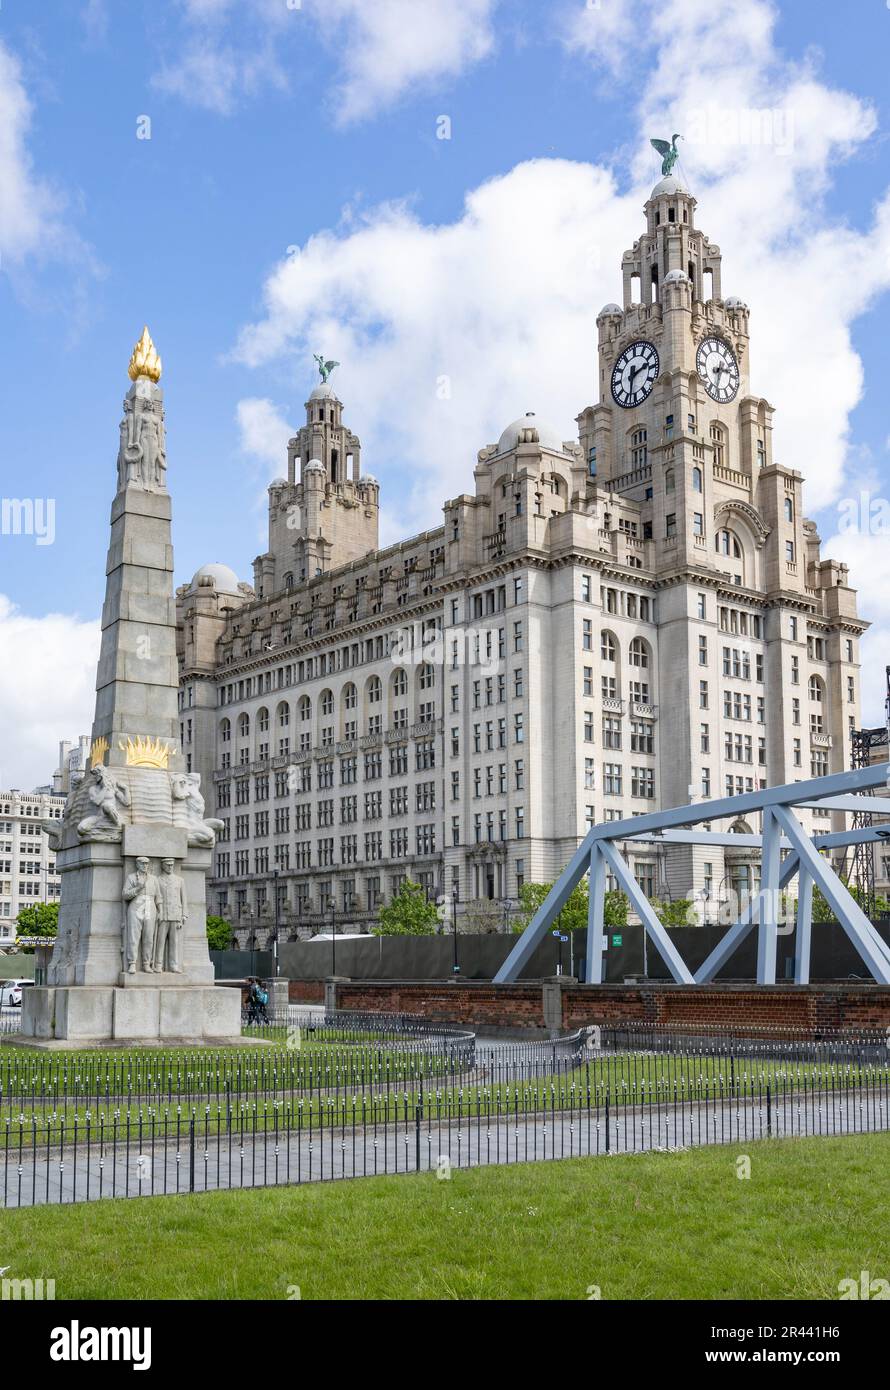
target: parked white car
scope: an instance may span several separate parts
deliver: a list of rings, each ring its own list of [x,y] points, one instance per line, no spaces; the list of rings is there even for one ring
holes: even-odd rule
[[[13,1006],[20,1006],[22,1002],[22,990],[35,984],[33,980],[16,979],[0,981],[0,1007]]]

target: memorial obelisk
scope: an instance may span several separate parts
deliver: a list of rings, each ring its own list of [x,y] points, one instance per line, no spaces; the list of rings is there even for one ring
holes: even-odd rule
[[[24,993],[22,1040],[48,1047],[116,1043],[162,1044],[229,1041],[240,1036],[240,991],[215,987],[206,934],[206,878],[219,822],[205,818],[199,775],[187,772],[179,747],[178,688],[170,495],[168,491],[161,362],[146,328],[129,361],[131,386],[124,401],[108,557],[89,774],[68,800],[62,822],[44,823],[56,846],[61,884],[59,930],[45,981]]]

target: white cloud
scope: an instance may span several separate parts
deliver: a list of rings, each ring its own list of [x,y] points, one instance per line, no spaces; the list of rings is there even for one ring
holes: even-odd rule
[[[0,255],[4,261],[18,262],[28,255],[57,247],[63,232],[60,220],[62,201],[36,173],[27,146],[27,139],[32,117],[32,108],[22,77],[21,67],[16,57],[0,41]]]
[[[286,475],[287,443],[296,432],[273,402],[266,398],[244,398],[238,404],[236,414],[239,431],[241,451],[257,464],[258,485],[253,504],[256,542],[262,549],[266,548],[268,533],[268,486],[273,480]]]
[[[81,18],[86,34],[89,44],[101,44],[106,39],[109,22],[109,17],[106,0],[87,0],[81,14]]]
[[[100,622],[84,622],[74,616],[56,613],[40,617],[29,616],[0,593],[0,726],[4,731],[0,784],[5,790],[14,785],[26,790],[50,780],[57,763],[59,741],[91,731],[94,710],[96,666],[99,652]]]
[[[345,58],[345,79],[336,118],[342,125],[371,115],[419,85],[456,77],[488,56],[494,49],[493,11],[497,0],[409,0],[321,0],[317,10],[321,32],[333,50]]]
[[[497,437],[507,422],[530,408],[555,421],[567,439],[574,433],[574,414],[594,397],[595,378],[593,318],[600,304],[613,297],[615,272],[606,256],[628,243],[637,219],[636,198],[619,198],[609,173],[566,160],[530,161],[472,191],[459,221],[439,227],[423,225],[407,205],[385,205],[343,233],[322,232],[278,267],[265,286],[266,318],[244,331],[237,354],[251,366],[301,353],[308,362],[319,344],[343,364],[336,381],[350,424],[362,438],[364,464],[384,481],[383,505],[398,513],[397,533],[435,523],[442,497],[471,489],[476,450]],[[399,463],[411,482],[386,494],[386,478]]]
[[[231,114],[242,101],[272,86],[284,90],[294,61],[286,59],[284,49],[307,38],[307,22],[337,61],[336,98],[331,98],[331,115],[337,124],[346,124],[375,114],[418,86],[456,77],[491,53],[495,41],[491,20],[497,0],[362,0],[306,0],[289,6],[284,0],[253,0],[248,9],[229,0],[181,0],[180,9],[187,30],[184,43],[177,35],[175,56],[164,62],[153,80],[158,88],[196,105],[223,115]]]
[[[237,404],[237,417],[242,451],[262,462],[270,470],[268,481],[280,475],[286,460],[286,443],[295,433],[277,407],[268,398],[245,398]]]
[[[274,270],[265,283],[265,314],[242,332],[237,351],[243,361],[256,366],[324,347],[344,364],[337,379],[350,424],[363,438],[365,462],[383,480],[382,502],[388,506],[387,479],[410,477],[410,493],[398,499],[398,533],[436,523],[441,498],[471,488],[475,452],[519,412],[532,408],[570,434],[575,413],[597,398],[595,314],[603,303],[620,297],[620,259],[642,228],[642,204],[660,171],[647,136],[688,129],[695,135],[680,150],[699,203],[697,224],[721,243],[725,293],[741,294],[752,307],[752,389],[776,405],[776,458],[806,474],[808,510],[824,506],[843,489],[851,411],[863,393],[863,367],[850,341],[853,322],[890,284],[890,200],[880,203],[869,226],[856,230],[828,212],[824,200],[833,165],[853,155],[875,131],[875,113],[855,96],[831,88],[808,64],[787,62],[772,46],[772,10],[757,0],[728,0],[716,10],[703,0],[649,0],[634,11],[634,30],[661,42],[638,102],[632,191],[623,193],[607,168],[555,159],[529,161],[469,192],[462,215],[449,225],[425,225],[409,204],[387,204],[315,236]],[[617,5],[573,12],[585,22],[621,28]],[[751,115],[764,111],[786,113],[770,122]],[[637,47],[635,72],[643,71],[647,55]],[[450,380],[450,398],[442,399],[442,377]]]

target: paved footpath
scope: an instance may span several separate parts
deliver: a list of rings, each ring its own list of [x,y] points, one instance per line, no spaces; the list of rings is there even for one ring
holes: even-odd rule
[[[15,1207],[119,1197],[291,1184],[394,1173],[452,1169],[562,1158],[743,1143],[769,1137],[836,1135],[890,1130],[890,1092],[885,1089],[838,1091],[767,1101],[716,1101],[678,1105],[650,1105],[613,1109],[607,1119],[604,1106],[517,1116],[474,1114],[442,1122],[410,1119],[376,1127],[338,1126],[312,1131],[239,1133],[196,1132],[193,1150],[187,1130],[177,1139],[126,1143],[36,1153],[7,1151],[5,1168],[0,1164],[0,1205]]]

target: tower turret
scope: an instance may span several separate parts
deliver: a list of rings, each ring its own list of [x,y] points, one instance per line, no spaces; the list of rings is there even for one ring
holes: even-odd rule
[[[323,380],[312,390],[305,404],[306,422],[288,444],[288,477],[275,480],[269,488],[269,549],[254,561],[255,586],[259,597],[295,588],[299,584],[368,553],[378,547],[379,485],[370,475],[361,475],[361,443],[343,422],[343,405],[328,377],[338,364],[316,357]]]

